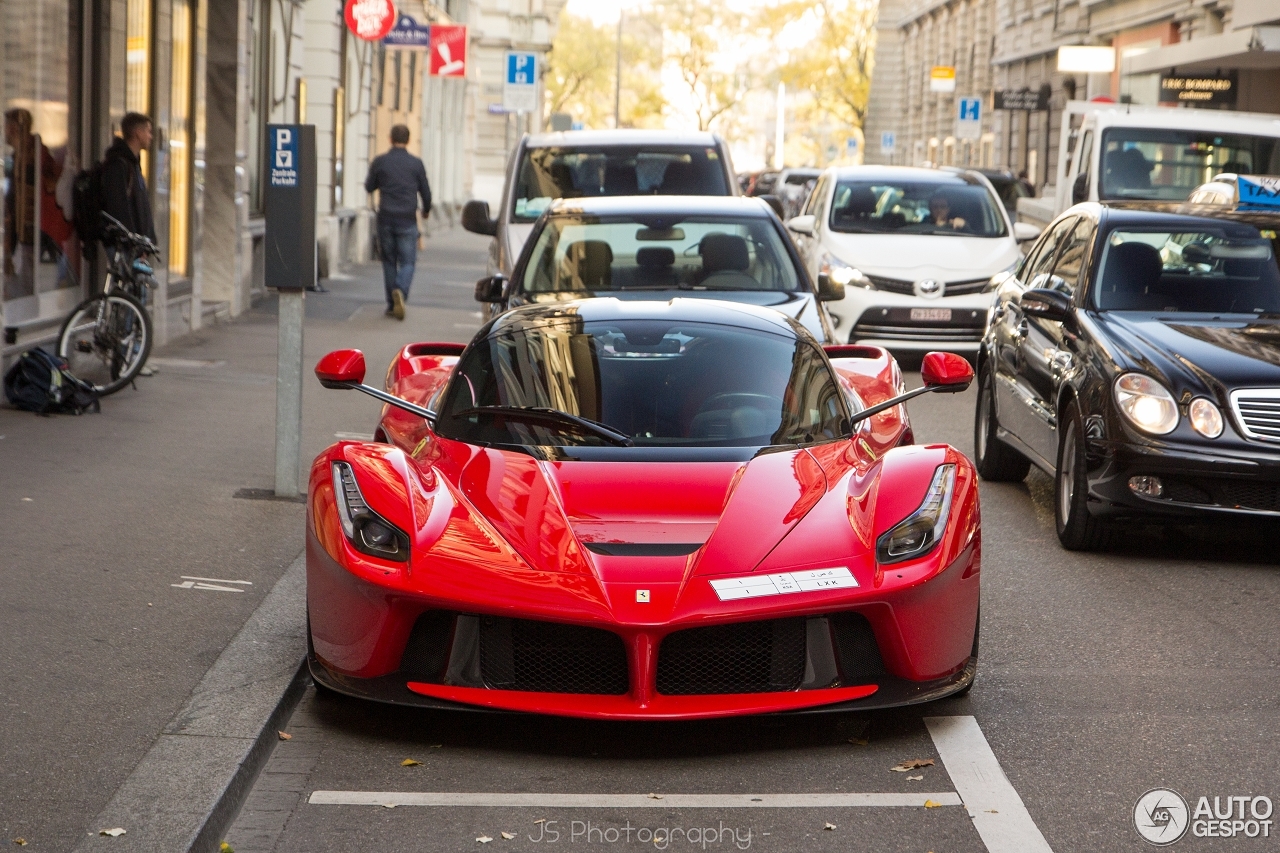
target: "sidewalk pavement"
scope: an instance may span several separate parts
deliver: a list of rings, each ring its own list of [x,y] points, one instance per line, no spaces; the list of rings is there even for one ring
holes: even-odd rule
[[[204,328],[151,354],[158,373],[102,401],[102,414],[43,418],[0,405],[0,529],[5,530],[0,560],[0,760],[0,844],[22,837],[31,851],[67,851],[104,828],[91,825],[181,709],[192,706],[193,691],[302,551],[304,507],[298,503],[233,498],[237,489],[273,487],[276,330],[273,298],[233,322]],[[385,318],[380,266],[371,264],[324,283],[330,293],[307,294],[301,488],[311,459],[340,433],[371,434],[380,407],[363,395],[326,391],[310,379],[310,369],[324,352],[344,346],[364,349],[374,383],[399,346],[412,340],[468,340],[481,323],[470,290],[483,272],[487,239],[454,231],[435,234],[420,255],[406,322]],[[138,849],[126,835],[103,844],[117,850]],[[203,589],[198,585],[236,588],[239,592]],[[194,577],[241,583],[190,582]]]

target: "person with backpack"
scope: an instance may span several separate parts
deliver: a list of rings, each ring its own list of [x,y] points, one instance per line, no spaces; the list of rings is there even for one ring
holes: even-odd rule
[[[152,140],[152,121],[147,115],[130,111],[121,121],[121,135],[115,139],[106,152],[101,171],[101,209],[121,222],[128,230],[157,241],[146,181],[141,168],[140,151],[150,148]]]
[[[386,314],[404,320],[405,305],[414,273],[419,234],[417,221],[418,199],[421,198],[423,217],[430,216],[432,197],[423,161],[406,150],[411,135],[406,125],[396,125],[390,130],[391,150],[375,158],[371,164],[365,184],[366,192],[380,191],[377,221],[379,251],[382,257],[387,305]]]

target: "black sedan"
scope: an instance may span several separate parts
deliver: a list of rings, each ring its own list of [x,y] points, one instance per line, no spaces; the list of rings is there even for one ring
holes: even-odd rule
[[[844,298],[843,286],[824,277],[814,284],[781,222],[767,203],[755,198],[641,196],[563,199],[553,202],[537,221],[510,278],[495,276],[477,281],[475,299],[492,304],[495,313],[525,304],[558,302],[594,297],[649,301],[678,297],[707,298],[771,307],[797,321],[822,342],[834,342],[833,327],[823,302]]]
[[[1109,519],[1197,515],[1280,516],[1280,270],[1276,262],[1276,230],[1240,221],[1084,204],[1069,209],[1048,227],[1016,271],[1000,279],[979,356],[979,391],[974,433],[977,469],[986,480],[1020,481],[1033,463],[1055,477],[1055,515],[1059,539],[1068,550],[1095,549],[1103,543]]]

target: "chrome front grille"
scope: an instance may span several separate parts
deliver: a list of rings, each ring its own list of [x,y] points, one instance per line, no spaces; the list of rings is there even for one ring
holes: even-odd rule
[[[1260,440],[1280,442],[1280,389],[1241,389],[1231,393],[1231,402],[1237,421],[1247,437]]]
[[[985,331],[979,327],[961,327],[920,324],[912,325],[891,325],[858,323],[853,330],[849,340],[886,339],[908,341],[969,342],[980,342]]]
[[[987,288],[990,278],[986,278],[945,282],[945,296],[973,294],[981,292]],[[908,295],[914,294],[914,281],[904,280],[868,275],[867,277],[877,290]]]

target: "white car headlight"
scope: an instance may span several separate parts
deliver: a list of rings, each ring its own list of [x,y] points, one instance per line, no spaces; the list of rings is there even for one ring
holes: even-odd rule
[[[1189,406],[1188,417],[1193,429],[1202,436],[1213,439],[1221,435],[1224,429],[1224,421],[1220,411],[1216,405],[1208,399],[1201,397],[1193,400]]]
[[[1120,376],[1114,387],[1115,400],[1122,415],[1141,431],[1157,435],[1167,434],[1177,426],[1179,416],[1176,402],[1173,396],[1161,383],[1149,376],[1138,373],[1127,373]]]
[[[877,542],[877,561],[881,564],[891,564],[922,556],[930,551],[940,540],[947,523],[956,479],[956,465],[945,464],[938,467],[922,503],[916,511],[881,536]]]
[[[860,270],[841,261],[828,253],[824,253],[822,257],[819,270],[819,274],[826,274],[832,282],[846,286],[850,285],[868,288],[872,286],[870,281]]]

